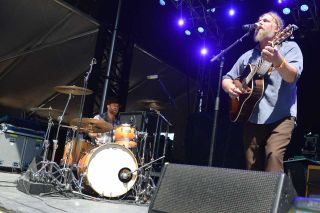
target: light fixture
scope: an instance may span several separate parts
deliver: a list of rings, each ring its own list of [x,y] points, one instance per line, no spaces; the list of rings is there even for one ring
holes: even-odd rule
[[[300,6],[300,10],[303,12],[309,11],[308,10],[309,8],[307,4],[303,4]]]
[[[166,4],[165,0],[159,0],[159,4],[162,6],[165,6]]]
[[[283,14],[287,15],[290,14],[291,11],[290,8],[285,8],[282,10]]]
[[[189,30],[185,30],[185,34],[188,36],[192,35],[191,34],[191,31]]]
[[[198,27],[198,31],[199,33],[203,33],[204,32],[204,28],[202,27]]]

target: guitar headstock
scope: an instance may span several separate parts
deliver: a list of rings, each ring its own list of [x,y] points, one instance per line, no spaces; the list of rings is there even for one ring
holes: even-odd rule
[[[297,26],[293,24],[289,24],[289,25],[276,35],[274,39],[272,41],[272,43],[271,41],[273,47],[275,47],[275,46],[280,44],[293,34],[293,31],[298,29],[298,27]]]

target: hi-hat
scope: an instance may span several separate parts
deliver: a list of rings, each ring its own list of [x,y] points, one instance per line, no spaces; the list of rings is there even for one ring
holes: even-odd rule
[[[61,113],[64,111],[56,109],[50,107],[48,108],[43,108],[37,107],[35,108],[30,108],[30,111],[41,112],[39,111],[44,112],[52,112]]]
[[[74,85],[72,86],[58,86],[54,87],[55,91],[65,94],[80,95],[89,95],[93,93],[93,91],[92,90],[81,87],[79,87]]]
[[[112,124],[107,122],[103,120],[90,118],[82,118],[80,128],[85,129],[85,131],[92,133],[104,133],[109,131],[113,129],[113,128]],[[79,120],[79,118],[74,118],[76,119],[72,119],[70,123],[71,126],[78,126]]]
[[[58,119],[58,115],[59,116],[61,115],[63,111],[58,109],[50,108],[52,107],[47,108],[43,108],[37,107],[39,108],[30,108],[30,111],[34,112],[38,115],[42,117],[46,117],[48,116],[53,118],[54,119]],[[65,115],[67,114],[66,112]]]

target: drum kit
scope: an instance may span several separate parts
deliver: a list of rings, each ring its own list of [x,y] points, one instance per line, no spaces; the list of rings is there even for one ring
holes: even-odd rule
[[[88,118],[75,118],[70,121],[68,125],[61,125],[67,106],[63,111],[51,108],[32,108],[31,110],[37,112],[47,112],[49,116],[47,130],[44,140],[44,150],[42,160],[39,164],[39,169],[36,173],[32,174],[34,180],[38,182],[53,183],[59,191],[67,191],[72,192],[86,196],[92,196],[116,199],[122,199],[125,197],[130,197],[137,202],[144,203],[149,202],[156,187],[154,178],[151,174],[152,166],[154,163],[164,159],[165,152],[161,157],[154,159],[152,149],[148,149],[147,138],[149,133],[137,131],[134,125],[126,123],[115,126],[103,120]],[[58,144],[59,127],[67,128],[72,131],[72,137],[67,137],[64,147],[63,156],[59,164],[54,161]],[[91,90],[75,86],[59,86],[54,88],[58,92],[69,95],[68,104],[72,95],[88,95],[92,93]],[[52,113],[62,113],[58,119],[59,123],[56,138],[52,140],[52,151],[51,160],[47,160],[48,156],[50,141],[49,135],[54,122],[52,118]],[[98,140],[87,140],[80,136],[92,133],[99,134]],[[146,159],[145,155],[152,156]]]

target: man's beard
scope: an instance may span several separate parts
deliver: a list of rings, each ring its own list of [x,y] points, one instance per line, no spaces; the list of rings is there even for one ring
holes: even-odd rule
[[[257,32],[256,34],[255,32],[254,39],[256,42],[260,42],[266,39],[270,39],[274,36],[274,32],[267,31],[263,29],[259,29]]]

